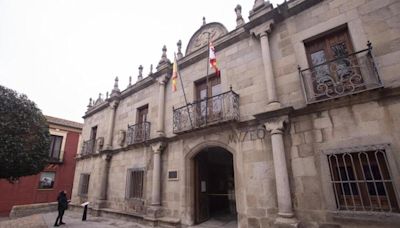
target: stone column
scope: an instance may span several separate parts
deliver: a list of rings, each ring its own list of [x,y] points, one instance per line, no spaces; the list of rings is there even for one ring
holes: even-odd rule
[[[277,97],[276,90],[275,80],[272,67],[272,62],[270,53],[269,42],[268,34],[272,31],[270,27],[268,29],[261,32],[259,34],[260,39],[262,56],[266,83],[268,96],[268,104],[276,105],[280,105]]]
[[[163,142],[159,142],[152,145],[153,155],[153,167],[152,188],[152,192],[151,197],[152,195],[151,204],[153,206],[160,206],[161,204],[161,154],[165,147],[165,145]]]
[[[158,116],[158,120],[157,133],[160,137],[165,135],[164,128],[165,110],[165,88],[166,82],[164,79],[160,79],[159,82],[159,89],[158,108],[159,109]]]
[[[105,202],[107,199],[108,179],[109,175],[110,163],[112,156],[111,154],[103,154],[101,157],[100,177],[99,190],[98,194],[96,198],[96,206],[99,208],[105,207]]]
[[[271,134],[271,140],[273,156],[275,175],[277,192],[278,210],[278,217],[276,222],[281,223],[297,224],[294,219],[287,219],[289,218],[293,218],[294,216],[290,191],[289,180],[283,140],[284,123],[288,121],[288,117],[287,116],[281,117],[270,120],[265,123],[266,128]]]
[[[113,136],[115,121],[115,116],[116,110],[118,106],[118,101],[114,101],[110,103],[110,109],[111,113],[109,121],[109,126],[107,135],[106,148],[108,150],[112,149]]]

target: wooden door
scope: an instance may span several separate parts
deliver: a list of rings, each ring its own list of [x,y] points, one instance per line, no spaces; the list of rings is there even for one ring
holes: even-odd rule
[[[208,85],[207,80],[203,80],[197,83],[196,84],[196,98],[198,102],[197,107],[196,105],[197,121],[198,125],[200,125],[217,120],[220,116],[222,112],[222,101],[221,97],[215,96],[221,94],[222,90],[220,77],[215,76],[208,79]]]
[[[354,53],[353,48],[347,28],[342,28],[317,39],[305,43],[307,53],[307,57],[310,67],[314,69],[311,70],[311,79],[313,88],[317,99],[322,98],[339,96],[348,93],[363,89],[363,80],[358,64],[357,55],[350,55]]]
[[[208,188],[209,188],[208,183],[207,157],[203,155],[203,156],[200,154],[196,157],[195,162],[195,190],[196,220],[195,218],[196,223],[200,223],[205,221],[209,219],[210,215],[209,211],[209,207]]]

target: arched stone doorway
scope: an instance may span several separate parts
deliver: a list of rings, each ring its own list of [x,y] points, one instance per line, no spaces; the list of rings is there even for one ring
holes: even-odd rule
[[[194,199],[195,223],[197,224],[202,223],[210,219],[215,223],[221,222],[222,224],[236,221],[236,209],[234,171],[233,155],[227,150],[221,147],[214,146],[204,148],[193,157],[193,168]]]

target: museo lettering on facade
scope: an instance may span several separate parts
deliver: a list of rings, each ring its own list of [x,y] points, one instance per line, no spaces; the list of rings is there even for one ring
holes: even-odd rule
[[[167,48],[163,47],[161,59],[155,70],[144,76],[140,66],[137,83],[120,86],[116,77],[111,94],[89,102],[82,133],[82,147],[77,159],[72,198],[72,203],[77,204],[89,201],[91,210],[101,216],[129,216],[147,224],[183,227],[223,218],[239,227],[394,227],[400,226],[399,206],[400,194],[400,130],[400,60],[399,1],[355,0],[290,0],[274,8],[268,1],[256,0],[247,22],[243,18],[239,4],[235,9],[237,28],[229,32],[220,22],[204,23],[194,34],[188,43],[185,54],[181,52],[181,41],[177,48],[178,77],[176,91],[172,91],[172,63],[167,57]],[[213,43],[220,72],[206,71],[208,59],[208,36]]]

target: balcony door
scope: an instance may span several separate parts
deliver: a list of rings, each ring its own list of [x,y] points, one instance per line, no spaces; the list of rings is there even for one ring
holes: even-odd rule
[[[137,122],[138,124],[141,123],[147,122],[148,109],[148,105],[146,105],[138,109],[137,116]]]
[[[97,133],[97,126],[95,126],[91,128],[90,138],[89,145],[88,144],[89,148],[88,154],[89,153],[94,153],[96,149],[96,145]]]
[[[133,133],[135,134],[134,137],[136,142],[140,142],[146,140],[146,130],[147,124],[146,126],[148,111],[148,105],[146,105],[137,109],[137,122],[136,120],[137,126],[136,131]]]
[[[347,27],[341,28],[316,39],[304,43],[306,48],[308,61],[311,68],[313,68],[312,73],[312,83],[314,91],[316,95],[320,94],[320,96],[330,96],[334,94],[342,94],[350,90],[357,90],[357,85],[363,82],[360,72],[357,68],[358,63],[355,55],[350,54],[354,53]]]
[[[202,125],[208,122],[212,122],[217,120],[222,114],[222,102],[220,98],[216,95],[222,94],[221,81],[220,76],[213,76],[215,77],[210,77],[207,85],[207,80],[203,80],[196,83],[196,98],[198,102],[196,107],[197,111],[197,116],[196,120],[198,125]]]

